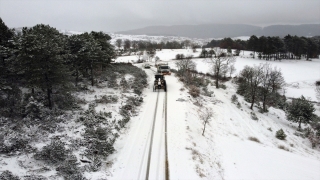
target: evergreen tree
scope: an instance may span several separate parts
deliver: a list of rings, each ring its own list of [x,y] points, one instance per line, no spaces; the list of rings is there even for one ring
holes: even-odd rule
[[[10,116],[19,115],[19,105],[21,98],[21,92],[17,85],[17,81],[18,79],[15,73],[16,69],[14,65],[14,61],[16,49],[14,45],[13,40],[15,37],[14,30],[8,28],[0,17],[0,114],[4,116]]]
[[[248,41],[248,49],[253,51],[253,58],[255,58],[255,54],[258,48],[259,39],[254,35],[250,37]]]
[[[24,79],[25,79],[28,87],[32,89],[34,93],[34,88],[41,89],[46,92],[47,96],[47,106],[51,109],[53,105],[52,98],[53,89],[57,89],[58,86],[63,86],[68,78],[67,70],[65,66],[66,63],[65,58],[66,53],[65,49],[66,41],[66,37],[57,30],[47,25],[40,24],[30,28],[23,28],[21,36],[17,39],[16,44],[20,54],[16,57],[20,66],[20,73],[24,75]]]
[[[306,100],[304,96],[301,96],[301,97],[297,99],[293,99],[291,104],[288,106],[286,114],[288,120],[294,122],[298,122],[299,124],[298,128],[301,129],[301,123],[305,123],[306,124],[311,122],[313,115],[313,111],[314,113],[315,109],[312,103],[307,100]]]

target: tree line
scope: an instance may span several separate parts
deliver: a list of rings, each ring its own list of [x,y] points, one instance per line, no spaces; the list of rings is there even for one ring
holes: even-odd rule
[[[279,36],[273,37],[267,37],[263,36],[259,37],[252,35],[247,41],[236,39],[238,40],[234,40],[230,38],[225,38],[221,40],[213,40],[203,47],[205,48],[216,47],[225,48],[225,49],[248,50],[253,51],[252,56],[254,59],[257,53],[259,59],[264,59],[269,60],[271,59],[275,60],[288,59],[300,59],[303,57],[308,60],[311,58],[317,58],[320,53],[320,38],[316,36],[317,37],[304,37],[292,36],[288,34],[288,35],[282,38],[278,37]]]
[[[29,89],[34,95],[41,94],[46,101],[46,106],[51,109],[53,107],[53,103],[62,100],[67,101],[70,94],[71,86],[77,86],[80,78],[90,80],[92,87],[95,83],[95,75],[106,67],[116,55],[113,47],[110,43],[111,37],[103,32],[88,32],[81,34],[68,36],[61,33],[56,29],[47,25],[39,24],[30,28],[24,27],[20,33],[7,27],[0,17],[0,108],[5,108],[5,114],[10,115],[14,114],[16,110],[15,105],[21,97],[21,87]],[[56,99],[59,95],[60,99]]]
[[[200,46],[191,42],[190,40],[185,40],[180,42],[178,41],[172,40],[174,41],[162,41],[160,42],[140,40],[132,40],[132,41],[128,39],[117,39],[115,43],[115,44],[118,49],[119,50],[125,52],[129,51],[131,52],[135,52],[144,50],[149,51],[153,51],[157,49],[161,50],[164,49],[177,49],[190,48],[194,49],[195,48],[199,48]]]

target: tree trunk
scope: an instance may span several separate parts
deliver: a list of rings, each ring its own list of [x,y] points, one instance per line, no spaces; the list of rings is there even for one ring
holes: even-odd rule
[[[93,73],[93,68],[91,67],[90,71],[91,69],[91,85],[94,86],[94,82]]]
[[[76,87],[77,87],[79,79],[79,73],[77,68],[76,70],[76,78],[75,83]]]
[[[51,94],[51,89],[49,88],[47,88],[47,93],[48,103],[49,109],[52,109]]]
[[[263,112],[266,112],[266,102],[267,96],[265,94],[263,97]]]
[[[49,109],[52,109],[51,95],[52,89],[49,83],[49,81],[47,73],[45,73],[45,77],[47,89],[47,96]]]
[[[299,117],[299,123],[298,130],[301,130],[301,119]]]
[[[202,136],[204,136],[204,134],[207,122],[205,122],[204,125],[203,129]]]
[[[215,82],[217,90],[219,87],[219,82],[218,84],[219,78],[219,74],[220,68],[217,68],[216,78],[216,82]]]

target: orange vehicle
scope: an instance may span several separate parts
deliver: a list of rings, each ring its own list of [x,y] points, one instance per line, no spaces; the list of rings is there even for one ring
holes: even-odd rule
[[[170,68],[168,65],[168,63],[160,63],[162,64],[158,64],[157,67],[157,72],[160,73],[164,75],[171,75]]]

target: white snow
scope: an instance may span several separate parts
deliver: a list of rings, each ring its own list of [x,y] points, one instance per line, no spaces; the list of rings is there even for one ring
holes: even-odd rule
[[[260,120],[256,121],[251,119],[249,105],[242,97],[238,96],[242,108],[237,108],[235,104],[231,103],[231,97],[236,91],[235,83],[226,82],[227,90],[217,89],[213,86],[209,85],[208,89],[214,92],[212,97],[201,96],[198,100],[190,97],[187,90],[175,76],[166,76],[168,88],[168,132],[168,154],[170,179],[282,179],[320,179],[320,148],[312,149],[309,141],[296,135],[297,124],[287,121],[284,111],[270,107],[268,113],[262,114],[254,107],[254,112]],[[146,165],[152,127],[152,121],[157,93],[152,91],[155,68],[145,69],[149,77],[149,87],[143,91],[144,101],[137,116],[132,117],[130,121],[126,126],[115,143],[116,152],[103,161],[106,165],[98,172],[85,172],[85,176],[90,179],[145,179]],[[292,97],[306,96],[316,101],[313,82],[320,79],[320,59],[314,59],[311,61],[299,60],[267,61],[269,63],[281,69],[286,82],[286,95]],[[165,157],[164,146],[164,119],[163,108],[164,92],[160,92],[158,108],[156,117],[155,128],[151,160],[150,179],[164,179],[164,161]],[[0,172],[7,169],[18,175],[27,175],[27,170],[19,165],[19,158],[25,163],[29,163],[37,167],[42,167],[29,157],[22,156],[16,157],[6,157],[0,156]],[[174,59],[176,54],[194,55],[196,58],[202,50],[198,49],[195,53],[190,49],[171,50],[165,49],[155,54],[163,61],[167,61],[170,67],[175,68]],[[204,107],[209,107],[214,111],[214,116],[206,128],[205,135],[201,136],[203,125],[197,112]],[[243,52],[236,62],[237,73],[246,65],[251,65],[267,62],[263,60],[249,58],[250,52]],[[93,101],[97,97],[107,94],[119,94],[120,91],[103,88],[94,88],[90,94],[79,94],[88,101]],[[197,70],[205,73],[210,72],[210,66],[202,59],[194,59],[197,65]],[[102,111],[106,109],[115,115],[121,102],[110,106],[99,105],[96,109]],[[117,57],[116,62],[129,62],[138,60],[136,56]],[[283,129],[287,135],[287,139],[283,141],[276,138],[275,133],[278,129]],[[69,135],[79,139],[79,133],[73,132],[77,125],[71,122]],[[51,171],[41,175],[50,176],[56,171]],[[249,140],[250,137],[257,138],[260,142]],[[142,68],[142,64],[135,65]],[[319,112],[319,106],[315,106]]]
[[[254,111],[259,119],[257,122],[251,119],[249,105],[239,96],[239,102],[243,105],[240,109],[230,102],[231,97],[236,91],[235,84],[227,82],[227,90],[217,89],[210,85],[209,90],[214,91],[214,97],[203,97],[198,100],[191,99],[186,90],[180,91],[183,86],[174,76],[166,76],[168,88],[168,146],[170,177],[172,179],[295,179],[320,179],[320,154],[319,149],[312,149],[308,140],[295,136],[297,125],[286,120],[285,113],[281,110],[270,108],[268,113],[260,114],[256,108]],[[299,60],[266,61],[269,63],[280,68],[287,83],[286,90],[287,96],[296,97],[303,95],[316,101],[313,83],[320,78],[319,73],[320,61],[316,59],[312,61]],[[139,116],[128,125],[128,131],[119,144],[132,143],[132,135],[142,139],[150,125],[146,124],[142,129],[137,124],[147,115],[144,113],[152,113],[149,100],[143,107]],[[122,174],[127,168],[132,169],[132,161],[122,158],[123,153],[130,158],[139,146],[135,146],[134,151],[125,145],[119,146],[121,153],[114,155],[115,164],[111,170],[116,174]],[[205,136],[201,136],[203,124],[199,119],[198,112],[202,107],[194,105],[197,100],[205,107],[211,107],[215,114],[205,132]],[[174,61],[175,55],[179,53],[197,55],[190,50],[171,50],[165,49],[155,54],[162,60],[168,62],[171,67],[175,68]],[[237,58],[236,67],[238,72],[246,65],[265,63],[265,60],[254,59],[244,56]],[[194,59],[197,65],[197,70],[205,73],[210,72],[211,67],[202,59]],[[287,135],[287,139],[283,141],[276,138],[275,133],[278,129],[283,129]],[[150,87],[145,92],[147,98],[156,95]],[[257,138],[260,142],[249,140],[250,137]],[[125,176],[128,179],[134,179],[138,176]],[[111,179],[121,179],[120,176],[112,176]],[[119,57],[116,61],[123,61],[125,57]],[[146,70],[151,77],[153,72]],[[141,136],[137,135],[137,128],[140,132]],[[161,175],[154,179],[162,179]],[[245,52],[248,56],[251,52]]]

